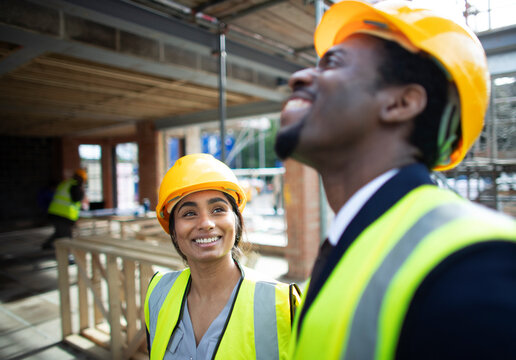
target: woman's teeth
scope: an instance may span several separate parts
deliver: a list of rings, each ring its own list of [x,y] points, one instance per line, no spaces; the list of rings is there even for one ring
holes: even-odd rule
[[[204,244],[214,242],[218,240],[220,238],[218,237],[213,237],[209,238],[205,238],[195,239],[195,242],[200,244]]]
[[[311,104],[312,103],[308,101],[303,99],[292,99],[287,102],[284,108],[284,110],[301,109],[309,107]]]

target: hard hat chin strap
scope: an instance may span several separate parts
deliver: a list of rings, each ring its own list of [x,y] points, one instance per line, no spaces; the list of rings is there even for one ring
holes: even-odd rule
[[[460,124],[460,102],[457,91],[453,83],[450,83],[448,91],[448,101],[444,109],[441,119],[438,134],[437,145],[438,155],[437,164],[442,166],[447,165],[451,162],[451,155],[454,149],[453,146],[458,138],[458,132]]]

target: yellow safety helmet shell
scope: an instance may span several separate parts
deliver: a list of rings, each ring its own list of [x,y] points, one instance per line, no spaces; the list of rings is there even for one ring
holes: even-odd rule
[[[321,56],[331,47],[342,42],[345,38],[355,33],[367,33],[395,41],[410,51],[422,51],[434,57],[446,71],[448,77],[455,85],[459,93],[461,116],[461,137],[451,155],[449,163],[436,166],[433,170],[448,170],[460,163],[482,131],[486,111],[488,106],[490,90],[490,80],[485,53],[480,42],[474,33],[465,26],[427,9],[419,8],[407,1],[384,1],[373,5],[362,1],[346,0],[333,5],[324,15],[315,33],[314,42],[317,53]]]
[[[239,210],[242,212],[246,203],[246,198],[244,190],[240,186],[236,177],[229,167],[209,154],[190,154],[182,157],[175,162],[165,175],[160,186],[159,193],[158,204],[156,208],[157,217],[164,230],[169,234],[169,211],[166,209],[172,209],[183,197],[195,192],[206,190],[216,190],[224,192],[232,196],[235,200]]]

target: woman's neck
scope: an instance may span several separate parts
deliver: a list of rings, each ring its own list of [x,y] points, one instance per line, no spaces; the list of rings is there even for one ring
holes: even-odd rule
[[[191,278],[192,278],[190,290],[190,295],[197,296],[207,299],[225,294],[232,291],[232,290],[241,277],[240,270],[230,255],[228,258],[221,259],[221,261],[205,263],[194,263],[190,264]]]

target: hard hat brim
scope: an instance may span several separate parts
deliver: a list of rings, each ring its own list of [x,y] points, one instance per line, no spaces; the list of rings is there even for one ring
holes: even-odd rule
[[[168,198],[158,204],[156,208],[157,217],[163,229],[169,234],[169,217],[175,205],[183,198],[193,193],[212,190],[224,192],[233,197],[241,214],[245,207],[247,200],[244,190],[237,184],[229,182],[216,181],[218,182],[209,182],[197,184],[184,188],[179,191],[170,194]],[[166,210],[170,208],[170,212]]]

